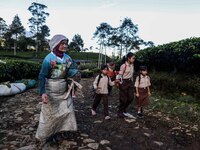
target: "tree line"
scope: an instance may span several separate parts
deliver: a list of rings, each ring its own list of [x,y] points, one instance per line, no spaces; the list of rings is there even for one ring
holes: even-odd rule
[[[26,31],[26,30],[22,24],[21,21],[20,17],[16,14],[13,19],[11,24],[7,25],[4,19],[0,17],[0,49],[10,50],[13,49],[14,51],[14,55],[16,55],[16,51],[18,50],[23,51],[34,49],[36,53],[35,53],[37,58],[38,51],[42,51],[48,49],[48,41],[50,41],[46,38],[50,36],[50,30],[48,26],[46,24],[46,19],[50,14],[46,11],[47,7],[48,6],[38,3],[34,2],[28,7],[28,11],[32,14],[32,16],[28,21],[30,32],[28,36],[26,35],[28,31]],[[84,44],[82,39],[80,35],[79,34],[75,34],[72,40],[69,44],[69,49],[79,51],[83,51]]]
[[[32,16],[28,21],[29,26],[31,34],[32,35],[26,36],[26,30],[22,24],[19,16],[15,15],[11,24],[7,25],[4,19],[0,17],[0,49],[4,49],[8,50],[10,49],[14,49],[14,55],[16,55],[16,50],[26,51],[33,48],[36,52],[36,57],[38,52],[43,50],[48,49],[48,39],[46,38],[50,36],[50,30],[46,23],[46,19],[50,15],[47,11],[47,6],[39,3],[33,2],[28,8],[28,10]],[[99,25],[93,35],[93,39],[97,39],[97,43],[99,46],[99,51],[101,54],[105,52],[105,56],[107,50],[114,49],[119,53],[119,57],[121,58],[123,52],[127,52],[133,50],[138,50],[141,45],[149,46],[153,46],[153,42],[150,41],[146,42],[137,35],[138,31],[138,25],[133,23],[130,18],[125,18],[119,27],[113,27],[107,23],[104,22]],[[75,34],[72,40],[69,44],[69,50],[74,51],[82,51],[91,50],[93,49],[92,45],[90,48],[84,48],[84,42],[80,34]],[[100,56],[102,60],[102,55]]]
[[[154,46],[154,43],[151,41],[147,41],[147,42],[140,38],[137,34],[139,30],[138,27],[138,25],[133,23],[133,21],[129,18],[125,18],[121,21],[123,22],[117,27],[113,27],[107,23],[105,22],[101,23],[97,28],[96,26],[96,30],[93,35],[93,38],[96,38],[99,45],[99,57],[98,66],[100,66],[103,61],[102,58],[104,51],[106,56],[106,53],[107,49],[112,50],[112,49],[117,50],[119,58],[120,60],[124,52],[126,54],[131,51],[133,51],[131,52],[139,50],[141,45],[147,46],[150,47]],[[105,58],[105,64],[106,62],[106,57],[103,58]]]

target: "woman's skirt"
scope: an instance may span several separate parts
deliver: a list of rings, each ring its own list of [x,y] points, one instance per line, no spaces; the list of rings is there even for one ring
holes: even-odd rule
[[[149,104],[149,100],[148,89],[146,88],[138,88],[139,93],[139,97],[136,97],[136,102],[138,107],[148,106],[147,105]]]
[[[47,79],[45,87],[47,95],[48,95],[49,102],[46,104],[42,104],[40,115],[38,128],[36,134],[36,138],[42,141],[44,141],[51,135],[61,131],[73,131],[77,130],[77,125],[74,111],[73,106],[73,101],[71,97],[71,95],[67,98],[65,99],[67,91],[67,83],[65,79]]]

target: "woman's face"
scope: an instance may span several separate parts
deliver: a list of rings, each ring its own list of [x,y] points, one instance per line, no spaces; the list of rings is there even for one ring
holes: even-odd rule
[[[135,60],[135,56],[133,54],[133,56],[128,58],[129,63],[133,64]]]
[[[66,51],[68,47],[68,41],[66,40],[64,40],[60,42],[59,47],[59,51],[63,52],[67,52]]]

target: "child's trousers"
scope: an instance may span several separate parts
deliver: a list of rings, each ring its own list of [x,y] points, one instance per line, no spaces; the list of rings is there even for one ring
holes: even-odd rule
[[[120,103],[118,107],[119,108],[118,113],[121,113],[126,112],[127,107],[130,105],[134,98],[134,85],[132,80],[126,79],[128,80],[123,80],[123,83],[120,85],[119,90],[120,90],[119,93],[119,97]]]
[[[95,97],[92,108],[95,112],[102,98],[103,101],[104,109],[104,115],[107,116],[109,115],[108,110],[108,94],[96,94]]]

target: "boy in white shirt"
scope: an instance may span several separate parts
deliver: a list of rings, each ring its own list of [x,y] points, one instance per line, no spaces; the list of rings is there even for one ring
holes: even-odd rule
[[[102,65],[101,68],[101,72],[95,79],[93,83],[93,86],[95,90],[95,97],[92,107],[91,111],[93,116],[96,115],[96,110],[102,98],[103,102],[104,108],[104,115],[106,120],[110,119],[109,113],[108,110],[108,85],[112,86],[115,85],[115,82],[112,82],[110,78],[108,77],[107,72],[108,70],[107,65]]]

